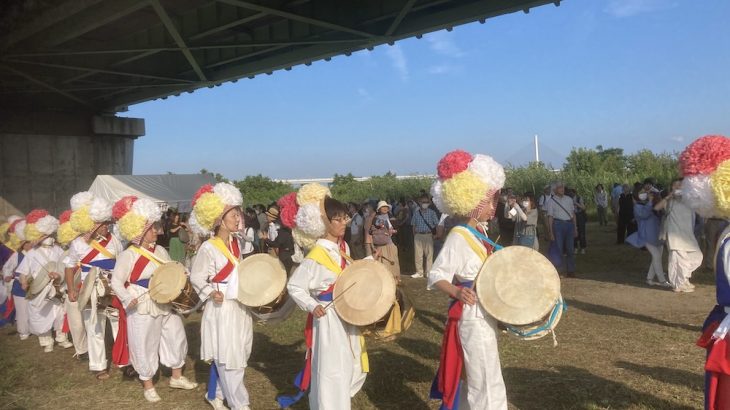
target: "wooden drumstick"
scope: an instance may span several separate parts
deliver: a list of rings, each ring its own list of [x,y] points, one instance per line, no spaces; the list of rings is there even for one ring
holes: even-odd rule
[[[358,283],[359,282],[354,282],[344,290],[339,295],[326,305],[325,304],[324,310],[327,310],[335,301],[339,299],[348,291]]]

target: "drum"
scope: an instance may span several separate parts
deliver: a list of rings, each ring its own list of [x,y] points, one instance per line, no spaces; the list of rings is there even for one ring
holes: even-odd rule
[[[113,294],[110,286],[109,271],[105,271],[97,267],[92,266],[81,286],[78,297],[78,308],[81,310],[87,308],[93,292],[96,291],[97,301],[97,308],[105,308],[111,306],[111,301]]]
[[[181,314],[187,314],[195,310],[201,303],[200,299],[188,279],[184,265],[178,262],[168,262],[155,269],[149,282],[149,297],[158,304],[171,304],[176,311]]]
[[[402,287],[398,286],[396,290],[396,301],[386,315],[376,322],[362,329],[362,335],[373,337],[378,341],[387,342],[394,340],[399,335],[407,330],[412,324],[415,317],[415,309],[410,298]]]
[[[296,304],[293,299],[289,297],[285,288],[274,301],[265,305],[257,307],[248,307],[253,316],[257,318],[258,322],[264,324],[276,324],[286,320],[296,308]]]
[[[283,301],[287,278],[285,267],[278,258],[265,254],[257,254],[249,257],[240,262],[237,269],[238,279],[238,301],[244,305],[250,307],[261,307],[274,303],[278,300]]]
[[[340,275],[335,284],[333,294],[333,304],[340,318],[346,322],[358,326],[365,326],[375,323],[385,316],[393,306],[396,299],[396,282],[389,270],[383,264],[373,260],[357,260],[345,269]]]
[[[506,325],[513,334],[528,340],[538,338],[551,333],[560,318],[564,305],[561,297],[559,276],[553,264],[544,256],[531,248],[520,246],[512,246],[497,251],[486,260],[476,279],[476,292],[481,306],[493,317]]]

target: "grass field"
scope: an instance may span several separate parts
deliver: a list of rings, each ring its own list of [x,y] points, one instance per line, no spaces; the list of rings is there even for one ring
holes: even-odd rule
[[[714,305],[714,282],[709,271],[695,273],[696,293],[678,294],[645,285],[645,275],[650,259],[648,252],[614,244],[615,236],[611,230],[589,223],[587,255],[577,255],[578,278],[563,280],[562,291],[569,307],[557,329],[558,347],[553,347],[551,337],[528,343],[503,334],[500,338],[501,361],[511,409],[696,409],[702,407],[704,351],[694,345],[705,316]],[[156,386],[163,401],[154,406],[145,403],[138,382],[121,380],[121,372],[114,370],[110,380],[98,382],[88,373],[87,364],[72,359],[73,349],[43,353],[34,336],[22,343],[8,326],[0,331],[0,407],[36,409],[76,408],[80,409],[123,408],[203,409],[209,406],[202,400],[208,373],[206,365],[198,359],[200,315],[193,315],[186,320],[190,348],[185,374],[202,385],[193,391],[170,390],[167,386],[170,370],[163,370]],[[403,283],[416,304],[417,314],[414,324],[405,335],[389,343],[369,342],[371,372],[362,391],[352,400],[354,409],[437,409],[439,403],[428,399],[428,393],[437,363],[447,301],[440,293],[425,291],[425,279],[404,278]],[[257,325],[252,353],[245,379],[254,409],[274,409],[276,394],[294,392],[290,381],[302,364],[304,350],[302,340],[303,312],[296,312],[288,321],[276,326]],[[305,399],[296,409],[308,408]]]

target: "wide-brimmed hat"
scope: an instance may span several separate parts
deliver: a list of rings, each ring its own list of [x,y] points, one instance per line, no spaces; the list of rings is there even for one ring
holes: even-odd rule
[[[479,273],[476,282],[476,292],[481,306],[494,318],[504,323],[512,325],[526,325],[539,321],[552,310],[555,305],[560,299],[560,278],[553,264],[540,253],[531,248],[520,246],[512,246],[500,250],[489,256]]]
[[[281,293],[286,286],[287,278],[286,269],[279,259],[267,254],[257,254],[249,257],[240,262],[237,269],[239,287],[237,300],[245,306],[255,307],[262,306],[274,301]]]
[[[376,210],[378,210],[378,211],[383,207],[388,207],[389,211],[391,209],[391,205],[385,201],[382,200],[378,202]]]
[[[154,301],[161,304],[166,304],[171,302],[177,298],[186,286],[187,280],[186,271],[184,265],[176,261],[172,261],[161,265],[155,269],[149,283],[149,297]]]
[[[339,276],[335,284],[333,294],[334,306],[341,319],[348,323],[358,326],[365,326],[376,322],[389,312],[395,300],[396,294],[396,284],[392,274],[383,264],[373,260],[357,260],[345,269]]]
[[[279,210],[275,207],[271,207],[265,212],[266,216],[276,219],[279,217]]]

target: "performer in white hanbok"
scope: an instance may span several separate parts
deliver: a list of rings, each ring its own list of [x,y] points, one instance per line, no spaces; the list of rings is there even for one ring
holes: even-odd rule
[[[81,312],[78,308],[77,302],[70,302],[68,295],[68,289],[72,288],[77,288],[77,284],[73,282],[69,283],[65,282],[65,269],[64,271],[64,285],[67,294],[64,300],[64,309],[66,313],[66,322],[64,325],[64,331],[70,333],[75,352],[74,356],[80,360],[88,360],[88,346]],[[70,252],[69,248],[72,241],[79,237],[81,234],[74,230],[71,224],[70,219],[72,212],[71,210],[65,210],[59,217],[59,225],[56,236],[56,241],[64,250],[59,261],[63,264]],[[74,281],[77,277],[80,283],[80,273],[74,274]]]
[[[223,398],[231,409],[249,409],[249,395],[243,381],[252,345],[252,317],[248,309],[237,301],[238,287],[238,277],[236,269],[241,258],[241,243],[236,235],[242,224],[241,206],[243,201],[241,193],[233,184],[219,183],[214,186],[206,185],[200,188],[193,198],[193,209],[189,222],[193,230],[201,234],[212,233],[212,237],[203,243],[198,250],[192,265],[190,280],[201,300],[206,300],[201,325],[201,360],[211,361],[210,377],[206,399],[215,409],[224,409]]]
[[[64,260],[66,283],[74,283],[74,276],[77,270],[81,271],[81,283],[86,280],[91,267],[95,266],[109,273],[114,267],[116,257],[122,250],[121,243],[109,230],[109,225],[112,215],[112,205],[102,198],[96,197],[89,192],[82,192],[74,195],[70,200],[72,212],[70,219],[72,228],[82,235],[71,242],[68,254]],[[102,380],[109,378],[105,339],[107,317],[110,321],[114,337],[117,333],[118,323],[116,315],[109,315],[107,310],[97,309],[96,303],[90,303],[82,311],[82,315],[88,347],[89,369],[95,373],[97,379]],[[77,287],[71,286],[68,290],[68,298],[71,303],[76,302],[81,285]],[[91,300],[96,300],[96,287],[94,287]],[[72,335],[78,333],[80,329],[72,330]]]
[[[19,274],[24,288],[27,292],[29,280],[41,280],[40,275],[47,275],[50,280],[40,292],[28,301],[29,321],[31,333],[38,336],[40,345],[44,348],[44,352],[52,352],[54,347],[53,330],[56,334],[55,340],[63,348],[69,348],[73,346],[68,340],[67,334],[63,330],[63,325],[65,314],[63,303],[56,287],[60,281],[62,273],[55,270],[47,271],[46,266],[50,263],[59,261],[63,252],[62,248],[56,244],[53,237],[59,225],[58,220],[49,214],[46,210],[36,209],[26,215],[26,225],[24,231],[26,237],[33,247],[27,254],[16,270]]]
[[[497,342],[497,321],[488,314],[479,303],[472,284],[484,261],[496,246],[487,236],[486,223],[493,218],[499,193],[505,181],[504,169],[490,157],[485,155],[472,155],[463,151],[452,151],[442,158],[437,167],[439,179],[433,184],[431,191],[434,202],[442,212],[462,218],[462,224],[452,229],[445,242],[428,275],[428,288],[440,290],[452,298],[442,345],[441,361],[437,375],[432,386],[431,397],[443,400],[442,409],[507,410],[506,392],[501,370]],[[462,382],[462,368],[466,376]]]
[[[114,205],[114,215],[123,238],[130,243],[127,249],[119,254],[112,276],[111,287],[123,305],[126,313],[124,322],[120,321],[119,339],[126,332],[129,358],[143,385],[143,395],[148,402],[156,402],[161,400],[155,389],[152,378],[156,375],[160,363],[172,369],[172,377],[169,382],[170,387],[188,390],[196,388],[197,384],[190,381],[181,374],[187,352],[187,340],[182,320],[169,304],[158,304],[151,299],[148,292],[150,278],[157,267],[171,260],[164,247],[156,245],[158,230],[155,225],[161,219],[161,211],[158,205],[146,198],[124,197]],[[126,328],[123,333],[122,322]]]
[[[281,408],[288,408],[309,392],[309,408],[315,410],[346,410],[351,408],[351,399],[363,386],[369,367],[363,339],[358,327],[342,321],[334,309],[325,309],[325,305],[331,302],[335,281],[349,262],[349,248],[343,239],[349,218],[346,205],[331,198],[328,188],[315,184],[309,184],[302,187],[297,195],[296,238],[302,247],[311,249],[301,264],[294,272],[288,282],[287,291],[300,308],[309,312],[305,329],[305,342],[307,346],[304,369],[295,379],[299,393],[293,396],[281,396],[277,398]],[[317,240],[312,247],[312,239]]]
[[[31,250],[32,246],[25,238],[24,229],[27,222],[22,218],[13,219],[8,229],[7,234],[9,239],[8,244],[13,252],[3,266],[2,270],[5,283],[11,283],[12,306],[6,306],[6,310],[15,312],[15,320],[16,330],[21,340],[26,340],[30,336],[29,315],[25,290],[23,289],[16,269],[23,260],[27,252]]]

